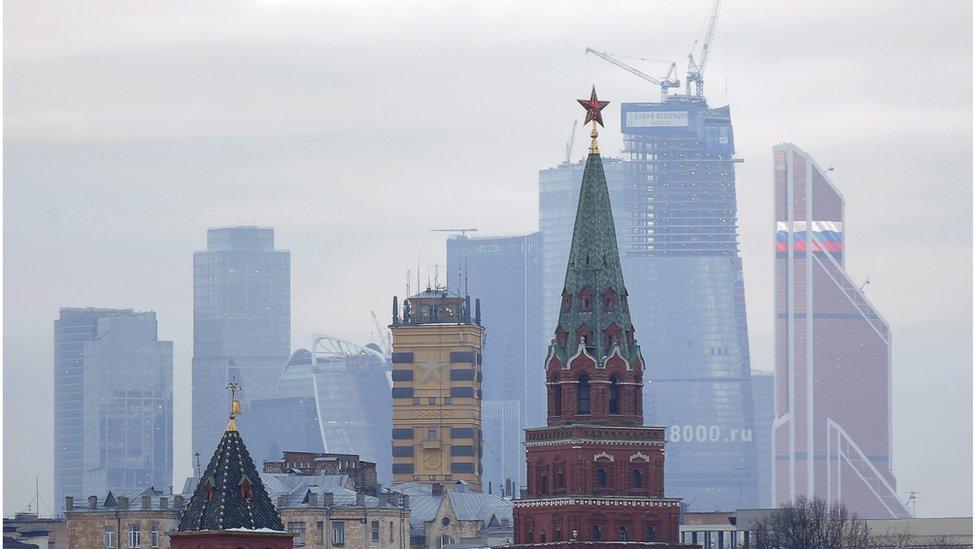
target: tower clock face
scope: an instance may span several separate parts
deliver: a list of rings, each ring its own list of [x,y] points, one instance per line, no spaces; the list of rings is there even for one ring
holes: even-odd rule
[[[441,454],[439,450],[428,450],[424,452],[423,461],[425,468],[429,470],[434,469],[439,469],[442,461]]]

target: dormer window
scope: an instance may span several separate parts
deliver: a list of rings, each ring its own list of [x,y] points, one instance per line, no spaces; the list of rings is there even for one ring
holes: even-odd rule
[[[252,496],[252,487],[251,483],[248,478],[244,477],[241,481],[239,485],[239,489],[241,497],[245,500],[250,500]]]
[[[592,305],[592,296],[591,292],[584,288],[580,294],[580,308],[581,312],[587,312],[591,311]]]
[[[571,294],[564,292],[562,295],[562,313],[569,313],[571,308],[572,296]]]
[[[603,295],[603,306],[605,312],[611,312],[615,311],[616,305],[616,295],[615,291],[611,288],[607,288]]]
[[[556,331],[556,340],[557,344],[561,347],[565,347],[567,343],[568,337],[568,333],[560,325]]]

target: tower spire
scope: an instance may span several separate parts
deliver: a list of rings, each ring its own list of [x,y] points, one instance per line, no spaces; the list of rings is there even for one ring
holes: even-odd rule
[[[244,388],[235,381],[231,381],[227,386],[226,389],[231,392],[232,396],[231,408],[229,416],[229,422],[225,431],[237,431],[236,418],[241,412],[241,408],[239,400],[236,398],[236,394]]]

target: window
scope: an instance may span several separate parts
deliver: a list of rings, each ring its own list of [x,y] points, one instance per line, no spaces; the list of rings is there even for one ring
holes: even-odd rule
[[[656,532],[654,526],[647,526],[647,541],[655,541],[655,536]]]
[[[436,405],[436,397],[428,397],[428,405]]]
[[[140,547],[141,535],[140,525],[136,523],[137,524],[129,524],[129,548],[136,548]]]
[[[447,535],[442,535],[438,541],[438,549],[443,549],[444,546],[454,543],[454,539]]]
[[[444,404],[447,405],[453,404],[452,403],[452,397],[444,397]]]
[[[618,535],[618,539],[621,541],[628,541],[628,532],[626,527],[624,526],[620,526],[619,528]]]
[[[611,377],[611,383],[609,391],[609,413],[612,415],[616,415],[620,413],[619,408],[619,387],[620,389],[619,380],[615,377]]]
[[[394,541],[394,522],[390,520],[389,525],[389,541],[392,542]]]
[[[438,440],[437,432],[437,428],[435,427],[428,427],[427,432],[427,440]]]
[[[371,541],[377,542],[380,541],[380,525],[379,521],[371,521]]]
[[[596,487],[607,487],[607,473],[606,469],[598,468],[595,475],[596,481]]]
[[[631,483],[633,488],[638,488],[642,487],[642,475],[640,470],[634,469],[632,473]]]
[[[579,377],[578,381],[577,398],[577,415],[587,415],[591,413],[590,385],[588,376],[584,375]]]
[[[159,536],[158,523],[151,523],[151,545],[152,549],[159,549]]]
[[[418,397],[414,397],[412,400],[412,405],[417,406],[421,405],[420,404],[420,398]]]
[[[104,547],[107,549],[114,549],[115,545],[115,532],[114,527],[110,526],[106,526],[104,533]]]
[[[593,525],[592,530],[592,540],[595,541],[600,541],[601,539],[601,529],[599,525]]]
[[[305,543],[305,522],[287,522],[287,531],[295,535],[294,540],[295,546],[303,546]]]
[[[344,523],[340,521],[336,521],[332,523],[332,541],[333,545],[343,545],[345,540]]]
[[[553,415],[558,416],[562,414],[562,389],[561,385],[555,385],[552,387],[553,395]]]
[[[317,536],[316,540],[320,545],[325,543],[324,521],[316,521],[316,530]]]
[[[581,311],[586,312],[590,311],[591,303],[591,299],[589,295],[585,295],[581,297]]]

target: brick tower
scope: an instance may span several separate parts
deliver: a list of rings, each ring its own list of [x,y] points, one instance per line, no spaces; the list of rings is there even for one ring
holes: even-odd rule
[[[589,100],[579,100],[587,110],[587,122],[594,120],[592,142],[584,172],[558,323],[545,363],[548,400],[548,426],[526,430],[528,493],[514,504],[515,544],[546,544],[567,547],[579,545],[613,547],[623,540],[630,546],[654,542],[666,546],[678,542],[679,499],[664,498],[664,428],[643,426],[642,391],[645,365],[630,316],[603,167],[596,140],[596,122],[602,123],[599,112],[607,102],[597,101],[595,89]]]

